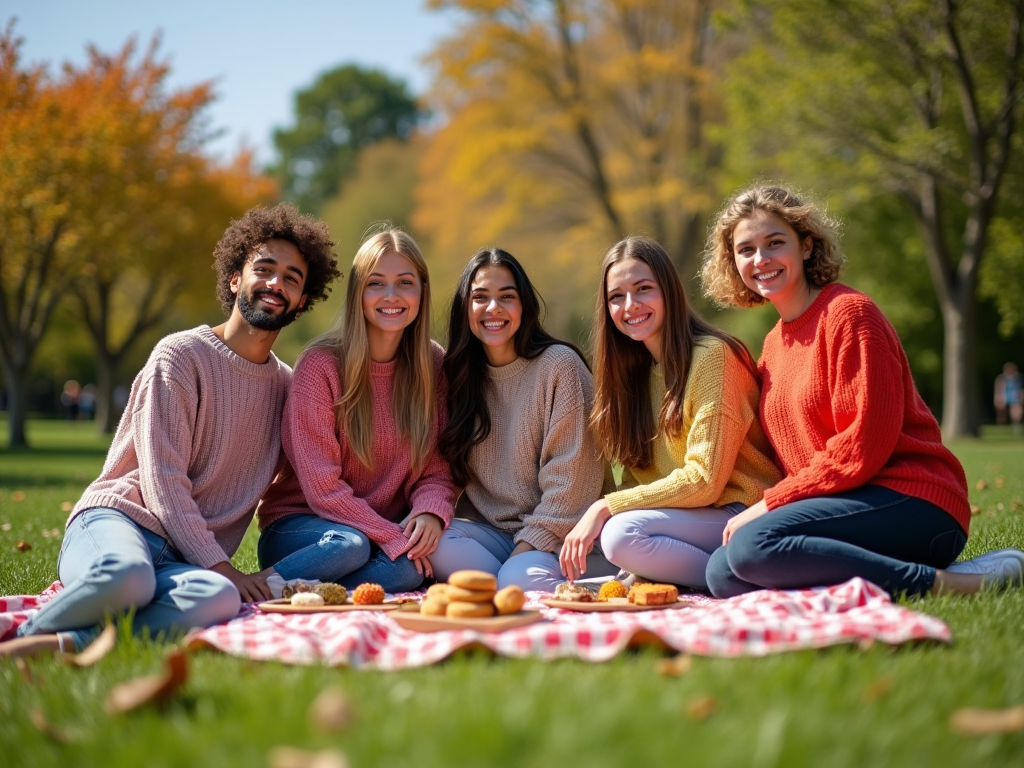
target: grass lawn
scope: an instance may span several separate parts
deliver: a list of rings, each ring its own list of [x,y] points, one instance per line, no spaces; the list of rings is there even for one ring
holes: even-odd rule
[[[655,673],[656,651],[631,652],[603,665],[568,661],[545,663],[466,654],[426,669],[387,673],[249,663],[208,651],[191,656],[191,681],[167,707],[114,717],[104,714],[103,701],[115,683],[156,671],[169,645],[122,637],[116,649],[95,667],[76,671],[53,659],[32,661],[30,683],[12,662],[0,662],[0,766],[147,766],[265,766],[270,748],[285,744],[310,750],[332,746],[343,750],[353,766],[552,765],[620,766],[624,765],[823,766],[1019,766],[1024,764],[1024,733],[969,737],[949,730],[949,713],[962,706],[997,708],[1024,704],[1024,589],[972,599],[932,598],[911,601],[912,607],[943,618],[954,630],[954,644],[861,649],[849,647],[740,660],[696,658],[689,674],[674,679]],[[101,467],[106,445],[86,425],[30,422],[31,453],[0,451],[0,594],[36,593],[54,580],[65,510]],[[965,441],[952,446],[967,470],[973,504],[979,505],[966,557],[995,547],[1024,546],[1024,442],[994,430],[982,441]],[[328,684],[343,687],[357,712],[355,726],[340,734],[319,733],[308,720],[308,704]],[[41,734],[30,721],[30,710],[38,709],[70,738],[62,745]],[[715,713],[701,721],[688,716],[688,705],[700,696],[715,699]],[[251,530],[234,562],[240,568],[255,569],[255,538]],[[25,554],[14,550],[19,539],[33,545]]]

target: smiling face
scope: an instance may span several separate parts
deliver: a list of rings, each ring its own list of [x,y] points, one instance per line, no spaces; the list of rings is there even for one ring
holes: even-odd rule
[[[405,329],[412,324],[419,314],[423,290],[422,281],[416,267],[407,257],[390,250],[379,258],[367,278],[362,295],[362,307],[371,348],[375,347],[375,342],[387,339],[397,343]]]
[[[520,326],[522,313],[522,302],[511,271],[504,266],[486,265],[478,269],[471,282],[469,306],[469,329],[483,344],[489,363],[493,366],[501,366],[513,362],[517,357],[515,350],[515,335]]]
[[[287,240],[271,239],[257,248],[252,257],[244,266],[241,273],[235,273],[230,282],[230,290],[236,294],[237,308],[243,319],[252,327],[267,331],[277,331],[291,323],[304,306],[306,299],[303,289],[306,275],[307,264],[296,246]]]
[[[616,329],[621,333],[634,341],[643,343],[657,363],[661,358],[663,330],[665,321],[665,306],[663,292],[650,266],[640,259],[628,258],[611,265],[606,273],[605,286],[605,300],[608,313]]]
[[[744,284],[751,290],[771,302],[785,322],[796,319],[808,308],[821,289],[811,287],[805,276],[804,263],[811,255],[813,243],[809,236],[801,240],[789,223],[774,213],[758,210],[750,217],[739,221],[733,231],[733,252],[736,268]]]

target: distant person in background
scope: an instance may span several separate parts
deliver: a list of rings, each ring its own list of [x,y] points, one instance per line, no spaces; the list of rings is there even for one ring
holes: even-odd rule
[[[79,383],[75,380],[70,380],[65,383],[60,399],[61,404],[69,421],[76,421],[78,417],[81,388]]]
[[[271,209],[255,208],[232,223],[214,250],[218,297],[228,319],[217,327],[202,326],[170,335],[159,342],[133,384],[126,412],[114,437],[100,477],[89,486],[71,512],[57,567],[63,589],[17,630],[18,638],[0,644],[0,657],[82,649],[96,636],[105,617],[134,610],[133,630],[156,636],[224,622],[237,614],[241,602],[269,598],[266,575],[242,573],[229,563],[252,519],[257,502],[274,477],[281,454],[280,422],[293,372],[270,351],[281,329],[328,294],[328,284],[339,275],[327,226],[285,204]]]
[[[91,420],[94,418],[96,409],[96,396],[97,390],[95,385],[90,383],[84,386],[80,394],[78,403],[79,415],[83,420]]]
[[[1016,365],[1010,361],[1003,365],[1003,372],[996,377],[994,391],[994,402],[996,411],[997,423],[1004,424],[1009,420],[1013,425],[1013,434],[1019,434],[1024,416],[1024,383],[1021,375]]]

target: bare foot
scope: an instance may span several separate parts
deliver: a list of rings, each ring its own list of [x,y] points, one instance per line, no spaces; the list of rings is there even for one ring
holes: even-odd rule
[[[27,657],[65,652],[71,652],[76,651],[74,641],[66,637],[62,645],[59,636],[55,634],[42,634],[17,638],[0,644],[0,658]]]

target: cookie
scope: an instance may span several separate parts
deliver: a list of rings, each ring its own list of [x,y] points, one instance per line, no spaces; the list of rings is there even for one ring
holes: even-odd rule
[[[445,583],[436,583],[427,588],[426,596],[441,596],[446,595],[449,585]]]
[[[420,605],[420,613],[426,615],[444,616],[449,602],[446,597],[436,595],[432,596],[428,595]]]
[[[521,610],[526,602],[525,592],[518,586],[514,585],[510,585],[498,591],[493,600],[495,606],[499,615],[505,615],[515,613]]]
[[[491,591],[492,593],[497,590],[497,579],[495,575],[487,572],[476,570],[460,570],[451,574],[448,580],[449,584],[461,588],[471,590]]]
[[[448,604],[445,615],[449,618],[484,618],[493,616],[495,612],[494,606],[491,602],[482,603],[460,602],[452,602]]]
[[[456,601],[476,603],[488,603],[492,601],[496,593],[495,589],[485,590],[475,590],[449,585],[446,595],[450,601]]]

